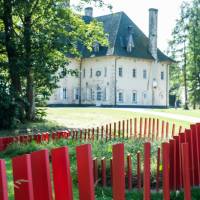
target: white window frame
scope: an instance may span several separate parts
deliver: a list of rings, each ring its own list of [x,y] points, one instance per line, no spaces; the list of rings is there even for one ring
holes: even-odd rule
[[[79,100],[79,88],[74,88],[74,100]]]
[[[163,80],[165,79],[164,71],[161,71],[160,75],[160,79]]]
[[[145,68],[143,71],[143,79],[147,79],[147,70]]]
[[[147,98],[147,92],[145,90],[143,93],[143,99],[146,100]]]
[[[124,101],[124,92],[123,91],[119,91],[118,94],[117,99],[119,103],[123,103]],[[122,95],[121,97],[119,96]]]
[[[136,78],[137,76],[137,72],[136,68],[133,68],[132,75],[133,78]]]
[[[137,91],[133,91],[132,94],[132,102],[135,104],[137,104]],[[134,100],[134,96],[135,94],[135,98]]]
[[[107,67],[105,67],[104,70],[104,77],[107,77]]]
[[[119,77],[123,77],[123,69],[124,68],[120,67],[118,69],[118,75]]]
[[[67,98],[67,88],[64,88],[60,91],[62,91],[62,100],[66,100]]]

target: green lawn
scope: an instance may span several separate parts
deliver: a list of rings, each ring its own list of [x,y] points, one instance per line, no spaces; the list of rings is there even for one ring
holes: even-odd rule
[[[48,108],[47,111],[47,120],[53,121],[59,124],[60,125],[65,126],[71,128],[89,128],[107,124],[109,123],[116,122],[120,120],[124,120],[136,117],[138,118],[143,117],[143,118],[148,117],[157,118],[157,116],[152,114],[135,113],[128,111],[119,110],[102,108]],[[177,127],[180,125],[184,127],[188,127],[190,123],[188,122],[171,119],[168,118],[158,117],[160,120],[164,120],[169,122],[172,123],[176,123]]]
[[[71,128],[87,128],[99,126],[104,125],[108,123],[116,122],[120,120],[128,119],[136,117],[138,118],[143,117],[143,118],[147,117],[158,118],[154,115],[146,115],[138,113],[134,113],[127,111],[111,109],[91,108],[47,108],[47,116],[45,122],[30,123],[22,125],[18,129],[11,131],[4,131],[1,133],[8,134],[18,134],[23,132],[21,131],[32,133],[46,131],[51,131],[60,129]],[[22,145],[14,144],[9,147],[4,153],[0,153],[0,157],[6,160],[7,167],[7,171],[9,194],[9,200],[13,200],[13,186],[12,181],[11,158],[17,155],[21,155],[27,153],[37,150],[46,148],[49,149],[55,148],[61,146],[68,146],[70,155],[72,178],[73,176],[74,189],[74,199],[78,199],[78,193],[76,169],[76,164],[75,147],[81,143],[79,141],[77,142],[70,140],[59,140],[61,141],[46,143],[39,145],[33,142],[27,145]],[[136,153],[139,151],[143,152],[143,145],[144,139],[130,140],[116,139],[108,142],[102,141],[98,142],[96,141],[92,144],[93,148],[93,157],[97,157],[99,158],[106,157],[108,160],[112,155],[112,144],[119,142],[125,142],[125,154],[130,153],[133,157],[132,163],[133,167],[133,173],[136,173]],[[112,200],[112,191],[110,187],[102,188],[101,189],[100,184],[96,189],[96,199],[99,200],[105,199],[106,200]],[[152,156],[151,162],[152,176],[155,181],[156,157],[157,148],[160,144],[160,140],[152,144],[151,154]],[[133,190],[130,192],[126,192],[126,200],[139,199],[143,199],[142,192],[138,192],[137,190]],[[160,120],[165,120],[171,123],[176,123],[178,129],[179,124],[185,127],[189,127],[189,122],[181,121],[159,117]],[[171,199],[178,200],[183,199],[183,192],[179,193],[172,193]],[[199,189],[192,189],[193,199],[200,199],[200,193]],[[152,199],[159,200],[163,199],[162,193],[158,193],[152,192]],[[109,170],[109,163],[108,165],[108,172]]]
[[[45,120],[41,122],[37,122],[27,123],[20,125],[17,129],[13,130],[6,130],[0,131],[0,136],[10,135],[14,135],[30,133],[31,134],[41,132],[45,132],[49,131],[49,132],[62,129],[71,128],[90,128],[108,124],[108,123],[112,123],[121,120],[125,120],[136,117],[139,119],[140,117],[147,118],[151,117],[152,118],[159,118],[160,120],[164,120],[169,122],[171,127],[172,123],[176,123],[177,132],[180,125],[185,128],[189,127],[190,123],[185,121],[180,120],[168,119],[170,118],[159,117],[154,114],[133,113],[133,112],[121,110],[104,108],[46,108],[47,116]],[[153,110],[151,111],[174,112],[175,114],[175,110],[171,109],[167,110],[166,108],[162,110]],[[178,114],[182,113],[180,112],[187,113],[185,111],[177,110]],[[198,111],[194,111],[197,116]]]
[[[71,170],[73,183],[73,189],[74,199],[78,200],[78,188],[77,181],[76,162],[75,147],[81,144],[78,140],[77,142],[70,140],[61,140],[57,141],[48,143],[44,143],[39,145],[33,142],[33,143],[26,145],[13,145],[8,148],[4,153],[0,153],[0,158],[6,159],[7,175],[9,195],[9,200],[14,200],[14,196],[13,187],[12,177],[11,158],[15,156],[20,155],[34,151],[42,149],[49,149],[55,148],[61,146],[68,146],[69,150],[71,166]],[[112,155],[112,145],[118,142],[122,142],[122,139],[117,139],[119,140],[105,142],[105,141],[94,142],[92,145],[92,149],[93,157],[96,157],[100,160],[104,156],[107,160],[107,183],[109,184],[110,175],[110,171],[109,160]],[[125,154],[130,153],[132,157],[133,174],[136,174],[136,154],[139,150],[141,153],[143,156],[143,144],[146,140],[128,140],[124,139],[125,147]],[[95,195],[97,200],[112,200],[112,189],[109,185],[103,189],[101,186],[101,182],[99,182],[98,187],[96,187]],[[151,150],[151,180],[153,184],[155,181],[156,157],[157,148],[160,144],[160,142],[153,142]],[[130,191],[126,191],[126,200],[135,200],[133,199],[141,200],[143,199],[143,195],[142,191],[138,192],[134,184],[134,189]],[[158,193],[155,192],[155,188],[152,188],[152,192],[151,197],[152,200],[163,200],[163,195],[161,191]],[[171,193],[171,198],[169,199],[176,200],[183,200],[183,192],[177,192],[175,193]],[[192,189],[192,199],[200,199],[200,188]]]

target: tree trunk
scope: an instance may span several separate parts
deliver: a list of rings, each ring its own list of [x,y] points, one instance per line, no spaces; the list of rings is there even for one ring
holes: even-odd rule
[[[26,115],[28,120],[34,120],[35,118],[35,92],[34,83],[33,74],[31,70],[27,73],[27,92],[26,90],[27,94],[28,106]]]
[[[28,11],[24,18],[24,38],[25,56],[25,65],[27,70],[26,71],[26,78],[27,82],[26,89],[26,93],[28,104],[26,116],[28,120],[34,120],[35,118],[35,98],[34,79],[34,75],[32,67],[31,52],[31,16]]]
[[[20,95],[21,91],[21,85],[20,76],[19,67],[17,63],[17,53],[16,46],[14,38],[15,37],[14,34],[13,22],[12,15],[12,0],[4,0],[3,3],[4,11],[3,18],[5,33],[5,44],[8,58],[8,62],[9,74],[11,81],[11,91],[17,99]]]
[[[185,103],[184,108],[185,110],[189,110],[188,101],[188,95],[187,80],[187,73],[186,69],[187,63],[187,58],[186,51],[185,40],[184,43],[184,70],[183,68],[184,72],[183,71],[184,75],[184,80],[185,94]]]

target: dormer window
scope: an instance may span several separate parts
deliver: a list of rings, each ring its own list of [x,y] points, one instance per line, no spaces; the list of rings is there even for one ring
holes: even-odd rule
[[[127,45],[127,52],[130,53],[132,52],[132,48],[134,48],[133,33],[133,26],[129,26],[128,28],[128,32]]]

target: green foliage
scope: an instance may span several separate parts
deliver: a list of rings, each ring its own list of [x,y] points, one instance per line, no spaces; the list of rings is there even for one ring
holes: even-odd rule
[[[93,47],[96,42],[103,46],[108,46],[108,41],[104,34],[104,30],[102,24],[94,20],[89,23],[85,23],[80,15],[75,13],[72,9],[68,7],[68,2],[65,0],[36,0],[28,1],[20,0],[13,3],[12,0],[0,0],[0,7],[1,11],[0,18],[0,67],[8,71],[8,81],[10,82],[9,93],[14,97],[13,102],[18,104],[17,99],[21,98],[24,102],[19,103],[21,107],[20,112],[24,114],[27,120],[33,120],[37,119],[35,106],[41,106],[41,101],[45,102],[52,93],[53,90],[58,87],[57,84],[60,78],[62,78],[67,74],[76,75],[80,72],[68,68],[69,61],[69,57],[80,59],[82,56],[80,47],[84,47],[89,51],[93,51]],[[104,6],[105,4],[103,0],[82,0],[81,3],[90,3],[95,2],[99,6]],[[5,111],[3,115],[8,115]]]
[[[181,10],[181,14],[179,19],[178,19],[172,35],[174,37],[170,43],[170,52],[179,63],[175,66],[173,63],[170,74],[171,76],[171,93],[179,94],[180,88],[184,86],[185,93],[185,97],[186,105],[190,100],[190,104],[195,108],[200,105],[200,45],[200,22],[199,24],[200,18],[200,0],[194,0],[190,3],[186,2],[186,1],[182,3]]]
[[[4,77],[2,76],[0,76],[0,129],[3,129],[11,127],[15,127],[17,123],[17,104],[13,101],[13,97],[9,94],[8,90],[8,86]],[[6,115],[4,114],[7,113]]]
[[[10,159],[13,157],[24,154],[33,152],[34,151],[44,149],[50,149],[62,146],[69,146],[69,151],[71,166],[71,170],[73,182],[73,188],[74,198],[78,200],[77,170],[76,172],[76,152],[75,150],[76,146],[83,143],[70,140],[60,140],[58,141],[51,142],[49,143],[37,144],[33,142],[27,145],[23,144],[14,144],[9,146],[6,151],[0,153],[0,158],[6,158],[7,168],[8,173],[7,175],[8,179],[9,191],[9,199],[14,199],[13,194],[12,175],[11,164]],[[92,147],[93,157],[97,157],[99,158],[106,157],[107,159],[111,158],[112,153],[110,148],[113,144],[118,143],[124,141],[125,143],[125,154],[130,153],[134,159],[136,153],[140,150],[143,158],[143,144],[146,140],[125,140],[119,139],[121,140],[112,140],[107,143],[104,141],[100,141],[92,143]],[[99,184],[95,189],[95,195],[97,200],[112,200],[112,188],[108,186],[109,187],[102,188]],[[156,143],[152,143],[151,154],[151,168],[152,176],[154,176],[156,168],[154,164],[156,161],[156,148],[160,145],[160,141]],[[134,189],[130,191],[126,191],[126,199],[129,200],[139,199],[143,200],[143,191],[138,191]],[[183,192],[176,191],[178,192],[172,192],[170,199],[175,200],[183,200]],[[157,193],[152,191],[151,196],[151,200],[163,200],[163,192]],[[196,200],[200,199],[200,189],[195,187],[192,191],[192,199]],[[136,164],[133,158],[133,164],[132,162],[133,169],[133,173],[136,174]],[[107,175],[109,178],[109,164],[107,164],[108,171]]]

